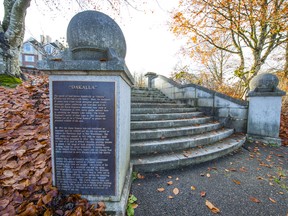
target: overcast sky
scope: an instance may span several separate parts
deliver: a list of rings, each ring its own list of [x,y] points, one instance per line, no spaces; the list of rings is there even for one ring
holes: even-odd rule
[[[112,12],[102,11],[115,18],[122,30],[126,39],[127,47],[126,63],[131,73],[138,72],[138,73],[155,72],[162,75],[169,76],[173,70],[174,66],[179,62],[179,57],[176,55],[182,45],[169,30],[169,26],[167,24],[171,16],[168,12],[178,5],[178,0],[164,0],[152,1],[150,0],[147,8],[153,9],[153,11],[146,10],[146,12],[137,11],[131,8],[127,8],[123,10],[121,15],[117,17]],[[38,40],[40,39],[40,34],[48,35],[52,37],[52,40],[60,39],[62,37],[66,37],[66,32],[68,24],[71,19],[76,12],[71,9],[71,4],[65,11],[57,12],[53,12],[37,7],[33,0],[29,9],[28,10],[26,18],[26,30],[25,39],[32,37]],[[3,10],[3,0],[1,0],[1,10]],[[73,9],[77,10],[75,5]]]

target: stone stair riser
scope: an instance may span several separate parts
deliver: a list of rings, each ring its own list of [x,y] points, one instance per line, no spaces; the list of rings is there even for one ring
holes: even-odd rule
[[[219,129],[221,126],[220,122],[217,124],[205,125],[193,127],[181,128],[164,129],[160,130],[135,131],[131,131],[131,133],[130,137],[131,141],[142,140],[159,139],[163,139],[171,137],[176,137],[187,136],[206,132]]]
[[[185,114],[193,112],[195,112],[198,110],[195,108],[184,108],[186,107],[179,108],[175,107],[177,108],[155,108],[151,107],[153,108],[132,108],[131,112],[132,116],[134,114],[166,114],[168,113],[173,115],[174,114]]]
[[[171,152],[179,150],[183,150],[196,147],[208,145],[212,143],[214,143],[228,137],[233,133],[233,129],[229,129],[231,130],[227,130],[224,132],[219,132],[215,134],[211,133],[208,134],[210,135],[204,134],[200,136],[196,136],[195,138],[189,137],[185,139],[176,139],[172,141],[163,141],[143,143],[136,143],[131,145],[131,155],[137,155],[148,154]]]
[[[192,113],[182,113],[174,114],[176,113],[166,114],[153,114],[149,113],[145,114],[132,114],[131,116],[131,120],[134,121],[139,121],[148,120],[146,121],[153,120],[170,120],[177,119],[194,118],[203,116],[203,113],[199,112],[194,112]]]
[[[165,108],[186,108],[188,107],[184,104],[168,103],[132,103],[131,107],[132,109],[135,108],[153,108],[157,107],[158,109]]]
[[[143,97],[141,98],[134,98],[133,97],[132,102],[139,102],[154,103],[173,103],[173,101],[169,99],[165,98],[159,98],[155,99],[153,98]]]
[[[173,158],[168,159],[170,160],[166,160],[165,156],[163,156],[162,161],[142,164],[137,162],[137,160],[133,160],[132,158],[132,162],[134,165],[134,169],[135,171],[148,172],[153,172],[161,170],[166,170],[175,169],[190,165],[193,165],[205,162],[210,161],[217,158],[222,157],[236,150],[242,146],[245,141],[246,140],[242,140],[226,148],[220,149],[214,149],[214,151],[212,151],[206,154],[200,154],[194,157],[189,158],[182,156],[184,157],[174,156]],[[139,158],[138,161],[140,160],[141,162],[141,158]],[[168,154],[166,155],[169,158]]]
[[[191,125],[207,123],[213,120],[213,118],[211,117],[204,117],[202,118],[196,118],[187,120],[187,119],[181,120],[177,120],[153,121],[145,121],[131,122],[131,128],[132,130],[147,129],[167,128],[172,127],[178,127],[191,126]]]

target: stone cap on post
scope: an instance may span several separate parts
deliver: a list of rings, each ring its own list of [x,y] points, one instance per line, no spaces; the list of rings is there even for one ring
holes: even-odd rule
[[[62,53],[61,56],[43,61],[38,64],[39,69],[49,74],[56,74],[81,75],[85,74],[90,75],[102,75],[105,73],[109,73],[121,75],[130,86],[135,82],[125,63],[126,49],[126,42],[122,31],[116,22],[106,14],[97,11],[87,10],[89,11],[84,11],[77,14],[72,18],[68,26],[67,33],[67,40],[69,48]]]
[[[155,73],[153,72],[147,72],[145,75],[146,78],[147,76],[148,80],[148,88],[153,88],[154,86],[153,85],[153,81],[152,80],[157,77],[159,76]]]
[[[278,88],[279,80],[277,76],[273,74],[268,73],[264,73],[256,76],[251,80],[249,85],[250,89],[250,90],[247,96],[249,97],[270,96],[284,96],[286,93]]]

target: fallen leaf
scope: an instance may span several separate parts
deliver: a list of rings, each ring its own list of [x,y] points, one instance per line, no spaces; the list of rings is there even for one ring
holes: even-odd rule
[[[20,213],[19,216],[26,216],[37,215],[37,209],[35,205],[31,202],[31,203],[28,204],[24,212]]]
[[[188,157],[192,154],[191,151],[183,151],[183,156]]]
[[[171,196],[168,196],[169,199],[173,199],[175,197]]]
[[[205,191],[201,191],[200,193],[201,197],[205,197],[206,196],[206,192]]]
[[[215,214],[216,214],[220,212],[220,209],[214,206],[210,201],[206,200],[206,202],[205,203],[208,208]]]
[[[137,175],[138,180],[139,179],[144,179],[145,177],[145,176],[140,174],[139,172]]]
[[[174,180],[178,181],[180,179],[178,177]]]
[[[13,173],[11,170],[6,170],[3,172],[4,178],[8,178],[13,177],[14,174]]]
[[[0,211],[6,208],[7,206],[10,202],[8,199],[3,199],[1,200],[0,201]]]
[[[74,213],[70,215],[73,216],[82,216],[83,210],[83,206],[81,206],[77,207],[77,209],[73,212]]]
[[[46,177],[42,178],[38,183],[39,185],[43,185],[48,183],[49,181],[50,180]]]
[[[9,162],[5,165],[5,168],[15,169],[18,165],[18,163],[14,160]]]
[[[98,202],[97,205],[98,209],[104,210],[106,207],[106,206],[104,202]]]
[[[241,182],[237,180],[234,179],[232,180],[235,184],[240,185],[241,183]]]
[[[253,202],[258,203],[262,202],[260,200],[254,197],[250,196],[250,200]]]
[[[51,194],[48,193],[48,194],[43,197],[42,200],[44,204],[49,204],[47,203],[51,202],[53,197],[52,198]]]
[[[208,172],[206,175],[209,179],[211,176]]]
[[[174,194],[177,195],[178,195],[180,191],[179,190],[178,188],[174,188],[173,191]]]
[[[260,180],[264,180],[264,178],[260,176],[258,176],[257,179]]]
[[[284,156],[280,154],[276,154],[276,156],[280,157],[284,157]]]
[[[172,185],[173,183],[173,181],[168,181],[167,183],[168,185]]]
[[[239,170],[242,172],[247,172],[246,168],[245,167],[241,167]]]
[[[158,188],[157,191],[161,192],[165,191],[165,188]]]
[[[169,179],[172,179],[172,176],[168,176]]]
[[[273,199],[269,197],[269,199],[272,203],[276,203],[277,202]]]
[[[138,204],[134,203],[130,206],[134,209],[136,209],[138,206]]]
[[[195,186],[191,186],[191,190],[196,190]]]

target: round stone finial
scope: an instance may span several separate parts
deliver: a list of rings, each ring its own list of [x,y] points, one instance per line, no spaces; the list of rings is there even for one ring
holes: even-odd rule
[[[115,55],[119,58],[124,59],[126,55],[126,44],[124,36],[121,29],[115,21],[107,15],[103,13],[96,11],[85,11],[77,14],[72,18],[68,26],[67,33],[67,40],[69,47],[72,52],[72,58],[78,60],[108,60],[108,49],[113,50]]]
[[[261,92],[273,92],[277,91],[277,87],[279,83],[279,80],[277,76],[273,74],[268,73],[264,73],[256,76],[251,80],[249,85],[250,89],[250,91]]]

